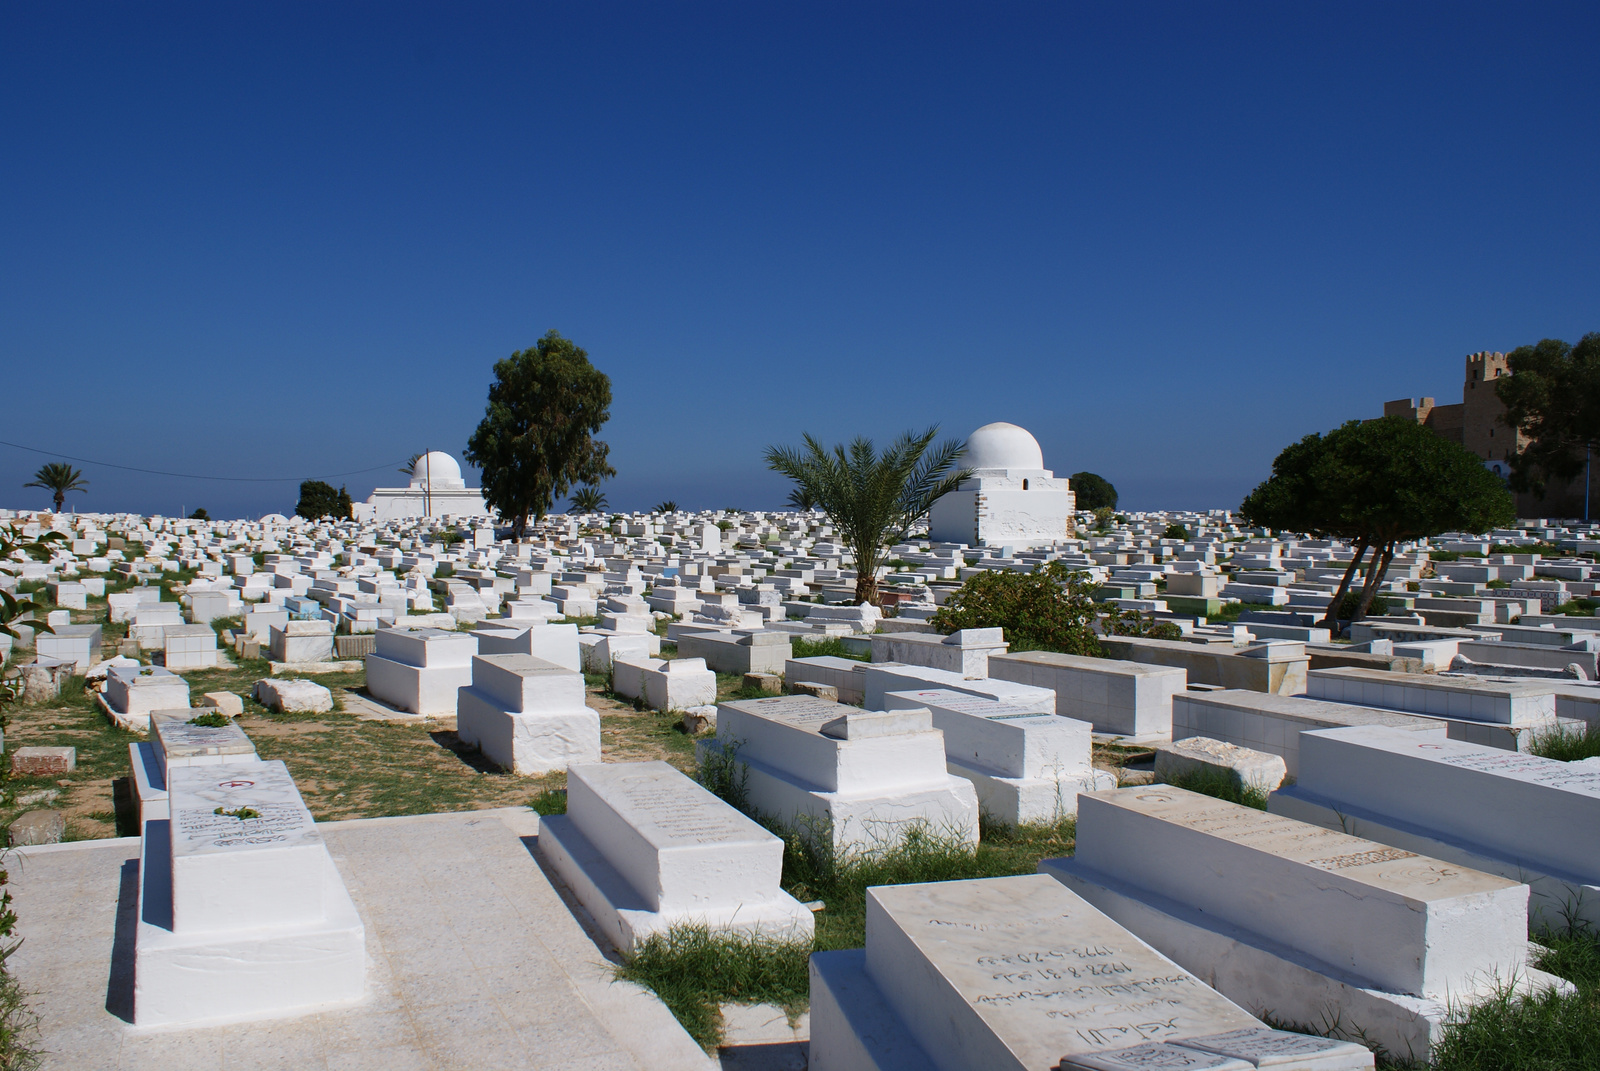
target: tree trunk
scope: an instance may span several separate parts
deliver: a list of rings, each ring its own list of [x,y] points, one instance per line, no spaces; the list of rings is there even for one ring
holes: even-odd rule
[[[1347,569],[1336,592],[1328,606],[1325,616],[1320,624],[1331,629],[1336,626],[1337,612],[1356,571],[1359,567],[1368,545],[1365,540],[1358,540],[1354,545],[1355,553],[1351,563]]]
[[[54,494],[54,498],[55,512],[61,512],[64,505],[64,492],[58,489]]]
[[[1365,616],[1393,558],[1395,542],[1391,540],[1381,546],[1381,553],[1374,553],[1374,560],[1377,564],[1364,586],[1356,616],[1357,620]]]
[[[867,571],[858,570],[855,596],[857,604],[869,603],[875,606],[880,605],[880,598],[875,570]]]

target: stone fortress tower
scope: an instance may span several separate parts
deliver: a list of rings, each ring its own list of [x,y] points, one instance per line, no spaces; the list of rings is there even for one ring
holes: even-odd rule
[[[1040,546],[1072,536],[1074,525],[1075,497],[1066,478],[1058,478],[1043,466],[1042,450],[1036,440],[1026,429],[1003,421],[982,426],[970,435],[957,467],[972,470],[968,479],[933,505],[930,517],[930,540],[977,546],[1010,546],[1016,548]]]

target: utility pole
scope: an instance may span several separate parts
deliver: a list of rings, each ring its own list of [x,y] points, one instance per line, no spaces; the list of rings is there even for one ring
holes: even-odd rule
[[[431,494],[431,449],[424,454],[425,470],[425,512],[427,516],[432,517]]]

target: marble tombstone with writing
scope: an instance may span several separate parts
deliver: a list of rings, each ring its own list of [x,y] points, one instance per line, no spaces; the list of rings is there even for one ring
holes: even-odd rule
[[[1600,769],[1457,740],[1428,738],[1383,727],[1366,726],[1301,733],[1299,780],[1269,797],[1270,811],[1331,828],[1343,828],[1376,841],[1527,883],[1530,887],[1530,923],[1536,929],[1573,919],[1595,927],[1600,921]]]
[[[152,711],[150,741],[129,743],[130,764],[141,829],[146,821],[169,818],[167,780],[170,769],[190,766],[249,763],[256,761],[255,745],[237,724],[230,720],[220,726],[194,725],[192,718],[203,711],[187,709],[173,712]]]
[[[780,888],[783,848],[781,840],[663,761],[570,766],[567,774],[568,813],[541,819],[538,851],[560,875],[614,945],[626,954],[641,941],[681,923],[714,930],[761,934],[810,944],[814,925],[811,911]]]
[[[1442,1034],[1450,1004],[1486,995],[1514,976],[1522,986],[1563,983],[1528,966],[1525,884],[1169,786],[1146,786],[1080,795],[1075,856],[1043,861],[1039,867],[1242,1006],[1295,1022],[1338,1021],[1344,1029],[1396,1052],[1424,1058]]]
[[[1127,1071],[1144,1068],[1244,1071],[1263,1066],[1290,1071],[1353,1071],[1373,1068],[1373,1055],[1360,1045],[1272,1030],[1145,943],[1089,903],[1043,875],[871,888],[867,893],[866,948],[812,954],[810,1066],[816,1071],[882,1071],[905,1068],[1001,1071]]]
[[[947,771],[973,782],[982,811],[1007,824],[1052,822],[1076,813],[1078,793],[1116,786],[1113,774],[1092,769],[1090,723],[946,689],[884,693],[884,707],[889,710],[926,708],[931,713],[934,726],[944,734]]]
[[[743,780],[751,807],[816,836],[830,838],[833,850],[841,855],[886,850],[900,841],[910,827],[926,828],[939,836],[977,844],[979,808],[972,782],[947,772],[944,739],[927,709],[873,712],[803,695],[721,703],[718,708],[717,738],[698,744],[701,761],[729,761]]]
[[[359,1000],[364,993],[365,929],[331,857],[283,762],[173,766],[167,774],[171,819],[146,823],[141,850],[139,912],[135,941],[134,1024],[139,1027],[193,1026],[285,1016],[336,1007]]]

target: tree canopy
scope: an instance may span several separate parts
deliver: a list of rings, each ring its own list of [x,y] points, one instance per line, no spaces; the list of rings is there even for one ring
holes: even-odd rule
[[[60,512],[63,508],[66,493],[73,491],[85,492],[89,483],[82,478],[83,472],[64,462],[43,464],[36,472],[32,481],[24,484],[24,488],[41,488],[51,492],[55,511]]]
[[[1074,491],[1076,509],[1090,512],[1103,508],[1115,509],[1118,501],[1118,494],[1114,486],[1102,476],[1086,471],[1073,474],[1069,479],[1071,489]]]
[[[513,538],[521,539],[530,517],[540,518],[576,484],[593,484],[616,473],[607,462],[608,445],[593,438],[609,418],[611,380],[591,364],[586,351],[552,329],[531,348],[519,351],[494,365],[495,381],[490,385],[485,416],[469,440],[464,457],[482,470],[485,501],[513,524]]]
[[[335,488],[323,481],[310,480],[301,483],[299,500],[294,510],[295,514],[307,520],[330,518],[337,520],[348,520],[353,516],[353,502],[345,487]]]
[[[879,603],[876,571],[887,558],[886,544],[901,540],[909,528],[925,518],[935,501],[953,489],[968,473],[952,469],[965,444],[958,440],[947,440],[933,447],[937,426],[917,435],[906,431],[879,455],[871,440],[859,436],[847,447],[841,444],[829,450],[807,433],[800,448],[770,446],[765,456],[770,468],[793,480],[797,489],[825,513],[855,557],[857,602]]]
[[[1514,501],[1502,482],[1476,455],[1411,420],[1396,416],[1367,421],[1351,421],[1326,434],[1311,434],[1285,448],[1273,462],[1272,475],[1245,498],[1240,511],[1248,524],[1347,540],[1356,552],[1323,619],[1331,625],[1358,568],[1365,567],[1357,617],[1367,614],[1398,544],[1450,531],[1483,532],[1514,520]]]
[[[1518,347],[1506,356],[1511,375],[1497,379],[1493,387],[1506,408],[1505,422],[1532,438],[1529,446],[1510,455],[1512,487],[1541,494],[1548,479],[1573,479],[1584,472],[1587,451],[1600,444],[1600,333],[1588,333],[1575,346],[1556,339],[1545,339],[1534,345]]]

